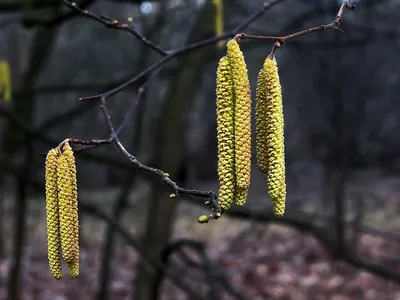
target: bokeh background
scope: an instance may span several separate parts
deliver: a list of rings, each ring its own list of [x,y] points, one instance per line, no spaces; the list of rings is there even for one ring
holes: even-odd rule
[[[355,11],[345,10],[340,30],[316,33],[291,41],[278,50],[277,57],[283,89],[285,121],[287,176],[287,212],[282,219],[274,219],[265,178],[254,164],[248,202],[245,208],[229,210],[220,220],[198,225],[197,216],[210,213],[203,200],[185,197],[170,199],[171,190],[160,180],[137,169],[127,161],[112,144],[76,153],[79,189],[81,245],[80,277],[55,281],[48,270],[44,189],[44,154],[67,137],[86,139],[108,138],[108,131],[97,101],[79,102],[78,98],[107,91],[138,74],[162,57],[125,32],[110,29],[69,9],[61,0],[1,0],[0,5],[0,59],[9,63],[12,76],[12,96],[10,100],[2,99],[0,107],[1,152],[0,157],[0,299],[18,300],[109,299],[193,299],[193,293],[202,299],[369,299],[373,300],[400,299],[400,218],[400,160],[399,118],[400,2],[395,0],[359,0]],[[215,74],[217,65],[226,48],[213,44],[176,57],[166,64],[140,89],[141,81],[107,100],[112,120],[117,125],[127,117],[120,139],[128,150],[144,163],[167,172],[182,187],[218,192],[216,143]],[[211,0],[175,0],[153,1],[129,0],[76,0],[78,7],[125,22],[132,17],[131,26],[165,50],[177,49],[191,43],[215,36],[216,11]],[[286,0],[271,8],[242,31],[250,34],[283,35],[333,21],[341,1],[325,0]],[[263,0],[224,0],[224,30],[230,31],[263,6]],[[271,41],[241,41],[246,60],[254,99],[257,74],[272,46]]]

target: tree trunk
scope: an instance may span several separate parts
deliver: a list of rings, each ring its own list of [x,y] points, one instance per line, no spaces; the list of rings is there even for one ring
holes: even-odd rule
[[[155,151],[154,160],[156,167],[168,173],[175,181],[185,168],[186,149],[185,144],[185,125],[187,118],[187,113],[191,106],[202,78],[202,70],[208,58],[214,54],[214,47],[212,46],[189,54],[181,58],[179,62],[179,73],[171,79],[164,104],[164,109],[161,116],[154,146]],[[170,238],[176,210],[176,200],[171,200],[168,195],[172,193],[159,186],[163,183],[155,182],[150,194],[146,229],[146,233],[143,241],[149,255],[159,257],[162,250],[167,244]],[[135,281],[135,291],[132,299],[139,300],[154,300],[158,298],[163,276],[162,272],[155,271],[141,262],[138,268],[138,275]],[[200,13],[196,23],[189,35],[188,44],[214,35],[213,19],[215,10],[209,0]]]
[[[20,97],[13,98],[13,111],[14,115],[28,124],[33,124],[35,108],[35,100],[31,92],[35,85],[35,81],[45,64],[53,45],[54,38],[56,37],[56,29],[51,29],[39,28],[34,38],[35,42],[32,49],[30,57],[30,66],[23,78]],[[19,283],[21,260],[23,253],[24,238],[26,211],[26,184],[20,179],[17,187],[18,191],[18,195],[15,208],[16,212],[15,217],[15,227],[13,251],[13,263],[10,269],[8,291],[8,300],[19,300]],[[29,174],[30,170],[30,163],[32,160],[33,146],[33,142],[30,138],[26,139],[24,135],[10,122],[9,122],[5,131],[3,142],[4,159],[10,161],[13,165],[17,166]]]

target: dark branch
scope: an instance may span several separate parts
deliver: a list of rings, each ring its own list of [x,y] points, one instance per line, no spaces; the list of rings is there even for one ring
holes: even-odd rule
[[[278,42],[281,45],[293,39],[313,33],[326,31],[328,30],[339,29],[340,24],[342,19],[344,8],[353,9],[355,8],[355,5],[351,5],[348,1],[344,1],[341,6],[338,13],[334,20],[329,24],[325,25],[321,25],[290,34],[285,36],[262,36],[250,35],[243,33],[241,33],[235,36],[235,39],[238,41],[242,39],[265,40]]]
[[[192,51],[202,47],[214,44],[219,41],[225,39],[234,37],[236,35],[242,30],[264,14],[268,9],[281,2],[286,0],[273,0],[268,3],[263,5],[263,7],[248,18],[240,24],[233,30],[225,33],[221,35],[191,44],[178,49],[167,51],[168,55],[165,56],[161,59],[144,70],[136,76],[122,84],[113,89],[101,94],[90,96],[85,97],[81,97],[80,100],[98,100],[105,96],[106,100],[131,85],[136,83],[141,82],[142,79],[147,77],[153,72],[160,68],[166,63],[179,55],[186,54]],[[63,0],[64,2],[67,0]]]

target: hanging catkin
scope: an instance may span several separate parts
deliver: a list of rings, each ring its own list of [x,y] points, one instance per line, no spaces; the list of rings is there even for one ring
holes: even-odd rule
[[[277,216],[282,216],[285,211],[286,192],[285,169],[284,129],[283,105],[282,98],[281,87],[277,65],[275,58],[267,57],[264,63],[264,69],[266,96],[266,104],[265,108],[259,108],[259,112],[264,111],[265,121],[259,123],[266,127],[267,162],[268,190],[269,194],[273,201],[274,214]],[[258,117],[262,117],[260,113]]]
[[[75,263],[79,251],[76,236],[76,228],[78,225],[76,221],[76,217],[77,209],[75,205],[74,195],[75,195],[74,187],[71,173],[69,167],[68,157],[63,154],[58,157],[58,180],[59,200],[60,222],[60,226],[62,250],[62,254],[63,260],[67,263]]]
[[[243,190],[248,189],[250,184],[251,158],[251,100],[250,87],[245,60],[242,52],[237,41],[232,39],[227,44],[227,54],[229,58],[231,68],[231,72],[233,80],[233,87],[235,106],[235,120],[234,124],[235,132],[235,166],[236,188]]]
[[[51,272],[55,279],[61,279],[62,275],[60,251],[61,249],[60,226],[58,198],[57,179],[57,164],[58,154],[56,149],[51,149],[47,155],[45,165],[45,178],[46,200],[47,235],[48,259]]]
[[[233,85],[229,60],[227,56],[225,56],[220,59],[217,71],[216,87],[217,127],[218,157],[218,176],[220,185],[218,201],[220,206],[224,209],[229,209],[233,201],[235,185],[234,162],[234,110]]]
[[[267,103],[266,86],[264,70],[262,68],[259,72],[258,76],[256,92],[256,108],[255,112],[256,124],[256,149],[257,165],[261,172],[267,174],[268,170],[268,159],[267,130]]]
[[[72,192],[71,197],[72,215],[73,219],[73,224],[77,224],[74,227],[75,248],[77,248],[76,255],[74,262],[79,261],[79,228],[78,209],[77,186],[77,179],[76,166],[74,154],[72,149],[68,142],[64,144],[64,151],[63,155],[67,158],[68,165],[68,169],[70,173],[71,183],[71,188]]]

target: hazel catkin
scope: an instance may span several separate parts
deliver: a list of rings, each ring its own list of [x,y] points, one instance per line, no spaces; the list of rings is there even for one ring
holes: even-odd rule
[[[74,199],[75,192],[71,172],[69,166],[68,157],[63,154],[58,157],[58,180],[60,223],[60,227],[62,251],[63,260],[67,263],[71,263],[75,262],[79,251],[76,236],[77,228],[76,216],[77,210]]]
[[[267,129],[268,124],[267,121],[267,103],[266,86],[264,70],[262,68],[259,72],[258,76],[256,92],[256,107],[255,111],[256,131],[256,153],[257,163],[259,170],[263,173],[267,174],[268,170],[268,160]]]
[[[57,167],[58,153],[56,149],[51,149],[47,155],[45,165],[45,179],[46,201],[47,234],[48,261],[51,272],[55,279],[62,279],[61,259],[60,254],[61,247],[60,228],[57,181]]]
[[[217,70],[216,89],[217,124],[218,161],[218,176],[220,185],[218,201],[220,206],[224,209],[229,209],[233,201],[235,185],[234,162],[235,157],[234,140],[234,111],[233,84],[230,63],[228,57],[226,55],[220,59]]]
[[[64,145],[64,150],[63,154],[67,159],[68,165],[68,169],[70,173],[71,187],[72,192],[71,196],[72,216],[73,220],[74,228],[75,243],[76,253],[75,261],[79,260],[79,223],[78,212],[77,183],[77,179],[76,166],[74,154],[72,148],[67,141]]]
[[[266,96],[265,121],[267,126],[266,135],[267,153],[268,157],[267,162],[267,172],[268,192],[273,201],[274,214],[277,216],[281,216],[285,213],[286,191],[285,168],[284,128],[283,105],[281,87],[276,59],[269,56],[266,59],[264,63],[264,69]]]
[[[251,160],[251,95],[247,69],[243,53],[240,49],[238,42],[233,39],[227,42],[227,54],[229,58],[233,83],[233,88],[235,108],[235,119],[234,123],[235,137],[235,169],[236,187],[240,189],[248,189],[250,182]]]

